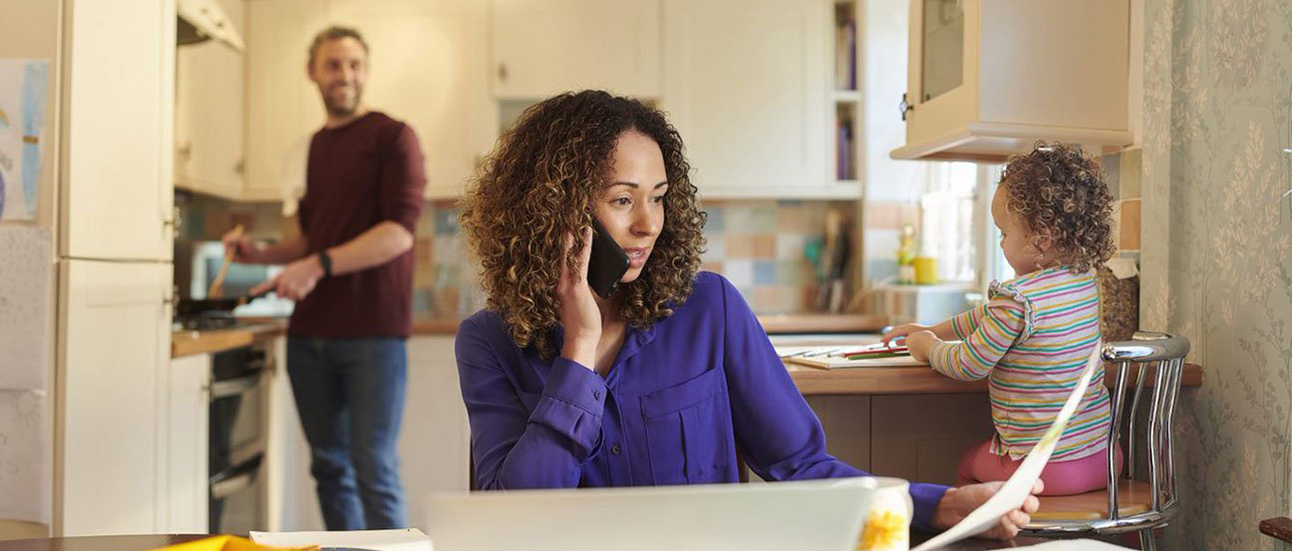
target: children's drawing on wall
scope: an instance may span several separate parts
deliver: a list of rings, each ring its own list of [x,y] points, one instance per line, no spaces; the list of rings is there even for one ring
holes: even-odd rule
[[[39,204],[44,122],[48,89],[49,63],[43,60],[0,59],[0,220],[33,220]]]

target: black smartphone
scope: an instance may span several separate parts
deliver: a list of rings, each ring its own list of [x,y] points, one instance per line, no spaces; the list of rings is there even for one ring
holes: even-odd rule
[[[593,237],[587,276],[590,287],[602,298],[608,299],[616,288],[620,280],[627,271],[630,265],[630,260],[600,222],[593,218],[592,225],[594,233]]]

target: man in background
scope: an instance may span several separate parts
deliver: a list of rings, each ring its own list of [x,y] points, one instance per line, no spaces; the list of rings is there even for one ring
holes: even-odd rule
[[[231,232],[223,242],[235,251],[235,261],[286,265],[277,276],[252,290],[252,294],[270,290],[297,302],[288,326],[287,367],[303,429],[311,450],[311,470],[327,530],[388,529],[407,525],[396,448],[407,381],[406,339],[410,333],[414,231],[420,212],[425,181],[423,156],[411,127],[361,103],[368,72],[368,46],[356,29],[331,27],[317,34],[310,46],[307,74],[318,87],[326,112],[325,126],[314,134],[309,147],[306,190],[299,209],[300,236],[264,247]]]

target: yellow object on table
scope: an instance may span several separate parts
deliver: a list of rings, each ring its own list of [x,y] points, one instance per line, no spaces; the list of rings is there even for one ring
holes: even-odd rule
[[[913,505],[909,493],[909,483],[904,480],[886,477],[878,477],[879,486],[876,490],[865,518],[861,535],[855,547],[855,551],[908,551],[910,547],[909,534],[913,511]]]
[[[919,256],[914,259],[915,283],[920,285],[935,284],[939,282],[937,264],[937,260],[935,257],[923,256]]]
[[[211,537],[168,546],[149,551],[318,551],[320,546],[314,545],[299,547],[280,547],[258,544],[248,539],[230,535],[217,535]]]

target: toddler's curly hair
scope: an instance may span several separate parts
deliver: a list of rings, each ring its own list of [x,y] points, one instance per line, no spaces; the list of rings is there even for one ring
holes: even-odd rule
[[[1078,274],[1102,264],[1116,251],[1112,235],[1112,196],[1095,160],[1071,144],[1037,142],[1030,153],[1012,156],[1008,160],[1000,181],[1001,190],[1006,193],[1006,206],[1033,232],[1033,245],[1039,246],[1047,237],[1051,242],[1050,254],[1061,265]]]

